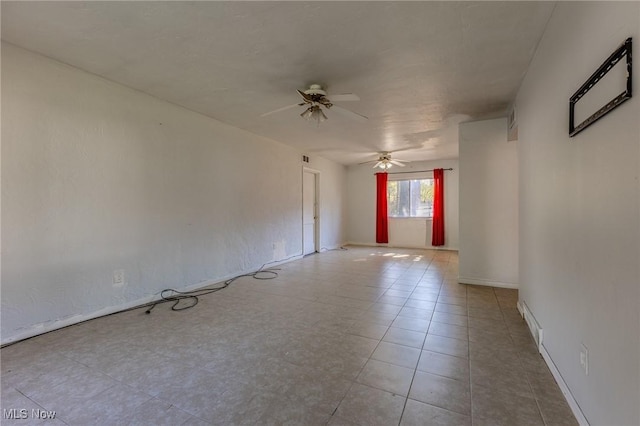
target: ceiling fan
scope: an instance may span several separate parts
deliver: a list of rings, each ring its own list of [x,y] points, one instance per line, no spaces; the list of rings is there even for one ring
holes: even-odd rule
[[[360,98],[356,95],[351,93],[334,95],[331,96],[331,101],[327,96],[326,91],[318,84],[312,84],[309,88],[303,91],[298,89],[297,92],[302,98],[302,102],[290,105],[262,114],[261,117],[284,111],[296,107],[303,106],[308,107],[299,115],[308,120],[316,121],[318,124],[328,119],[323,110],[324,109],[328,110],[333,108],[338,112],[342,112],[351,117],[361,121],[368,120],[368,117],[354,112],[334,104],[333,102],[360,101]]]
[[[410,161],[391,159],[391,152],[381,152],[378,159],[364,162],[358,164],[375,163],[373,168],[379,168],[385,170],[385,171],[393,165],[396,165],[400,167],[406,167],[404,163],[408,163]]]

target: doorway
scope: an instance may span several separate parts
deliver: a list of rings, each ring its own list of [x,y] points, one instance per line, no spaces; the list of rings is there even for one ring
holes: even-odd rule
[[[303,172],[303,255],[311,254],[319,251],[319,223],[318,204],[319,172],[305,168]]]

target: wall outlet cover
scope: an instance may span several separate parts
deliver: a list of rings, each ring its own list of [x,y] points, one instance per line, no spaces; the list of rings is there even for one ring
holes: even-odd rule
[[[114,270],[113,275],[113,284],[115,287],[119,287],[124,285],[125,281],[125,272],[122,268],[118,270]]]

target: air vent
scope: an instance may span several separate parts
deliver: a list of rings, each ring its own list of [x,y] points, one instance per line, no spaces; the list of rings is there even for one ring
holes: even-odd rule
[[[539,352],[541,352],[542,348],[543,336],[543,330],[529,309],[527,305],[523,302],[519,309],[522,312],[524,319],[528,326],[535,342]]]

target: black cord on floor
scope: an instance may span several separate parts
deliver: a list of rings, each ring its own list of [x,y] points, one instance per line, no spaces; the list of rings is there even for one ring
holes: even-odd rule
[[[344,247],[341,246],[338,248],[329,249],[324,247],[320,250],[321,252],[326,251],[347,251],[348,249]]]
[[[165,289],[160,294],[162,299],[157,301],[133,307],[83,321],[43,333],[45,334],[86,322],[121,313],[137,310],[143,308],[149,308],[144,312],[149,315],[153,309],[159,304],[174,302],[171,309],[174,311],[180,311],[194,307],[199,301],[199,297],[215,292],[219,291],[227,287],[236,280],[243,277],[252,277],[259,280],[267,280],[274,279],[279,276],[276,271],[280,268],[272,268],[262,269],[267,265],[274,263],[280,263],[301,256],[297,254],[284,259],[266,263],[261,266],[261,268],[254,272],[237,276],[227,280],[219,287],[210,287],[186,292],[182,292],[172,289]],[[0,346],[2,348],[30,339],[35,338],[42,334],[39,334],[28,338],[10,342]],[[181,300],[191,300],[191,304],[184,306],[178,306]],[[167,292],[172,292],[174,295],[163,295]]]
[[[219,287],[207,287],[190,291],[180,291],[173,289],[165,289],[160,292],[160,300],[132,308],[130,310],[138,309],[147,307],[146,314],[150,314],[153,309],[159,304],[168,303],[172,302],[171,311],[182,311],[192,308],[197,305],[199,301],[199,297],[225,289],[236,280],[243,277],[251,277],[258,280],[269,280],[277,278],[279,268],[270,268],[264,269],[265,266],[272,263],[283,262],[298,256],[298,254],[285,259],[263,264],[257,271],[236,276],[225,281]]]
[[[172,302],[171,311],[182,311],[192,308],[198,304],[200,297],[225,289],[236,280],[243,277],[251,277],[260,280],[268,280],[277,278],[278,274],[274,268],[269,269],[260,269],[254,272],[237,276],[227,280],[221,285],[217,287],[207,287],[190,291],[181,291],[173,289],[165,289],[160,292],[161,300],[149,304],[141,307],[150,306],[145,313],[149,315],[156,305],[166,303]]]

